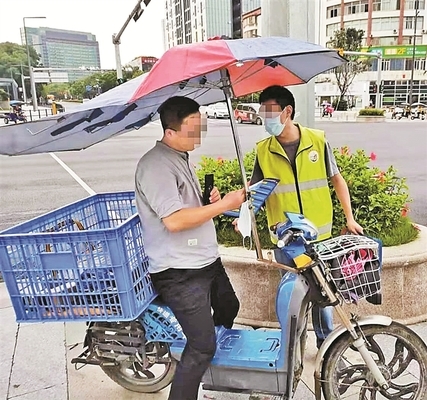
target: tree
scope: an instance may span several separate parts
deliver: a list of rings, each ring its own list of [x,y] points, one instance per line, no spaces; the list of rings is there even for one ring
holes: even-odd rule
[[[96,73],[73,82],[70,87],[70,92],[73,97],[80,98],[88,97],[92,98],[100,93],[103,93],[117,86],[118,84],[116,71],[114,70],[101,73]],[[123,71],[123,77],[125,81],[132,79],[142,74],[142,72],[136,66],[131,68],[125,68]],[[86,87],[91,87],[90,92],[86,91]]]
[[[0,43],[0,77],[5,78],[13,78],[15,81],[20,82],[21,74],[21,68],[25,76],[29,76],[28,64],[26,46],[21,45],[9,42]],[[29,47],[30,59],[30,64],[33,66],[38,66],[41,59],[33,47]],[[28,80],[26,86],[27,93],[30,93],[30,85]]]
[[[42,96],[46,98],[48,94],[54,95],[56,100],[57,99],[63,99],[68,96],[68,95],[70,91],[70,84],[68,83],[53,83],[45,85],[44,85],[41,90]]]
[[[335,68],[335,75],[340,93],[340,97],[338,103],[338,109],[347,108],[346,102],[343,99],[357,74],[367,70],[370,64],[366,59],[362,59],[358,56],[346,56],[349,62],[339,67]],[[335,30],[333,39],[329,42],[330,46],[338,50],[357,52],[361,50],[363,38],[365,34],[363,30],[358,30],[354,28],[349,28],[336,31]]]

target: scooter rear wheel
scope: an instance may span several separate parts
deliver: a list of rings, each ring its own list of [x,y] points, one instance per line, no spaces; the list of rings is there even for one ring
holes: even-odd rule
[[[389,326],[381,326],[375,325],[365,326],[361,328],[367,341],[369,352],[373,357],[387,381],[390,389],[384,390],[378,386],[372,374],[364,362],[356,348],[352,344],[353,340],[349,333],[342,335],[331,347],[325,355],[322,370],[322,384],[325,400],[356,399],[376,400],[383,399],[399,399],[422,400],[427,399],[427,346],[417,334],[403,325],[394,322]]]
[[[177,361],[170,356],[168,343],[151,342],[146,344],[146,352],[148,357],[165,356],[161,363],[151,362],[147,365],[143,366],[142,362],[136,361],[121,361],[119,365],[111,366],[100,365],[102,369],[107,376],[115,382],[124,388],[131,391],[143,393],[155,393],[167,387],[172,381],[175,373]]]

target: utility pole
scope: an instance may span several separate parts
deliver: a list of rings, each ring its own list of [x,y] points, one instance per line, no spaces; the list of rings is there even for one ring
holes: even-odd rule
[[[123,75],[120,54],[120,39],[124,31],[128,25],[131,19],[133,18],[135,22],[140,18],[144,11],[141,7],[141,3],[144,2],[146,8],[151,0],[138,0],[136,5],[120,30],[117,34],[113,34],[112,41],[115,47],[115,54],[116,66],[117,80],[119,84],[123,82]]]
[[[280,36],[289,37],[314,43],[316,39],[315,27],[316,25],[315,17],[316,13],[316,2],[309,0],[261,0],[261,7],[262,11],[261,16],[262,36]],[[315,97],[314,90],[314,80],[306,84],[294,86],[290,89],[295,97],[296,105],[296,109],[301,113],[297,120],[304,126],[314,126]]]
[[[37,97],[34,77],[33,68],[31,65],[28,40],[26,27],[25,22],[26,19],[44,19],[47,17],[42,16],[40,17],[23,17],[23,23],[25,39],[26,45],[27,57],[29,72],[31,91],[33,107],[33,111],[38,111],[38,101]]]
[[[413,44],[412,61],[411,72],[410,85],[408,103],[411,105],[413,102],[413,85],[415,64],[416,42],[416,36],[417,22],[419,11],[419,1],[415,0],[415,10],[414,23]]]

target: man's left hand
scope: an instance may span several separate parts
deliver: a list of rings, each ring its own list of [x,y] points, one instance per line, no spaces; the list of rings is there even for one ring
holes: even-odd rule
[[[347,221],[347,229],[350,233],[355,234],[363,234],[363,228],[354,220],[349,220],[351,221]]]
[[[220,200],[221,198],[221,196],[217,187],[214,187],[210,193],[210,195],[209,199],[210,203],[214,203]]]

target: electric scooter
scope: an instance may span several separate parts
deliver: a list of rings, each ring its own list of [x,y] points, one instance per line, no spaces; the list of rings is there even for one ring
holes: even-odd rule
[[[381,247],[378,242],[364,236],[344,235],[316,244],[317,228],[301,214],[284,213],[284,220],[271,228],[278,239],[277,247],[294,261],[294,265],[288,266],[265,260],[271,265],[286,271],[277,288],[276,311],[281,329],[266,330],[228,329],[217,327],[217,348],[215,356],[202,381],[206,390],[249,393],[255,391],[281,395],[283,399],[292,399],[303,371],[307,323],[311,305],[333,306],[342,323],[325,341],[318,352],[315,364],[316,399],[320,400],[323,395],[326,400],[349,399],[404,399],[423,400],[427,398],[427,346],[413,331],[385,316],[360,317],[348,314],[343,307],[344,302],[351,303],[364,298],[375,304],[381,302]],[[186,342],[185,336],[172,311],[158,300],[154,300],[136,320],[129,322],[91,322],[87,330],[84,353],[71,361],[75,364],[98,364],[106,374],[118,384],[129,390],[144,393],[157,392],[170,384]],[[393,348],[390,356],[385,350]]]

